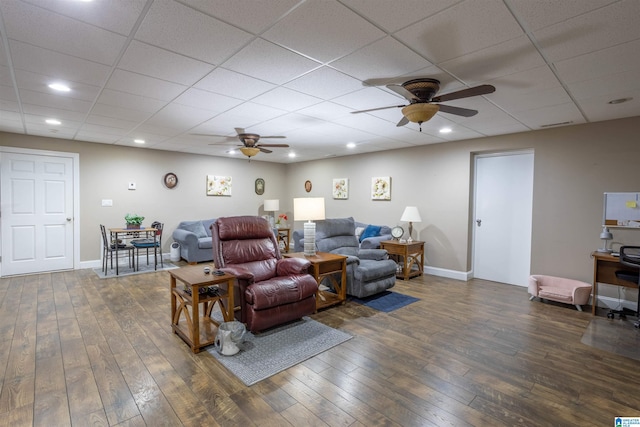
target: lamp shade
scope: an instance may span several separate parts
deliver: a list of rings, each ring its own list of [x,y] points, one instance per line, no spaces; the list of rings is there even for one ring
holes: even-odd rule
[[[411,122],[418,123],[422,123],[427,121],[431,119],[439,110],[439,106],[434,104],[424,103],[413,103],[403,108],[402,111],[403,115]]]
[[[417,207],[413,206],[407,206],[404,211],[400,220],[406,222],[421,222],[421,218],[418,210]]]
[[[320,197],[321,198],[294,198],[294,214],[295,220],[309,221],[320,220],[325,220],[325,203],[324,198]]]
[[[267,199],[269,200],[264,200],[264,211],[268,212],[272,211],[274,212],[279,210],[279,200],[277,199]]]

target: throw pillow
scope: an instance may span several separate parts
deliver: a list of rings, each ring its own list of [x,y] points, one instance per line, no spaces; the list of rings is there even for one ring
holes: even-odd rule
[[[380,230],[382,226],[368,225],[364,230],[360,236],[359,242],[360,241],[361,242],[365,239],[369,237],[373,237],[379,235]]]
[[[208,235],[206,231],[202,222],[198,221],[199,222],[194,222],[190,224],[182,224],[181,228],[194,233],[199,238],[208,237]]]
[[[359,240],[361,235],[364,230],[364,227],[356,227],[355,232],[356,237],[357,237]]]

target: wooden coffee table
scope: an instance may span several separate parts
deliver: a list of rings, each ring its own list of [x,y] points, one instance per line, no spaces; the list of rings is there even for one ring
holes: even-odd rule
[[[328,253],[318,252],[313,256],[307,256],[300,252],[284,254],[282,256],[286,258],[301,258],[312,262],[308,272],[313,275],[319,286],[316,296],[316,311],[320,309],[346,302],[346,266],[347,256]],[[326,277],[330,280],[335,292],[332,292],[320,290],[320,285]],[[341,273],[341,278],[339,283],[334,276],[337,273]]]
[[[171,277],[171,318],[173,331],[183,339],[191,348],[194,353],[198,353],[202,348],[214,343],[219,323],[210,317],[212,310],[217,303],[220,307],[225,322],[234,320],[234,303],[233,299],[235,276],[226,273],[222,275],[214,275],[211,267],[211,273],[204,274],[204,265],[194,265],[168,271]],[[200,295],[200,288],[218,285],[218,295],[207,294]],[[178,281],[184,284],[190,292],[176,286]],[[200,317],[200,304],[203,304],[204,317]],[[183,317],[185,322],[180,322]]]

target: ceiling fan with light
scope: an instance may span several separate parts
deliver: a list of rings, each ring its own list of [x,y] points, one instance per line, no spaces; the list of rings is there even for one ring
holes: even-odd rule
[[[402,108],[403,118],[398,122],[397,126],[403,126],[410,122],[419,123],[421,132],[421,124],[429,120],[439,111],[461,116],[466,117],[470,117],[476,115],[479,111],[464,108],[441,104],[441,102],[488,94],[495,92],[495,87],[491,85],[482,85],[453,92],[439,96],[435,96],[440,88],[440,81],[432,78],[420,78],[410,80],[401,84],[389,84],[385,86],[410,101],[408,105],[398,105],[361,110],[351,112],[354,114],[374,111],[392,108]]]
[[[275,148],[286,148],[290,146],[287,144],[268,144],[258,143],[259,139],[276,138],[287,138],[284,136],[263,136],[253,133],[248,133],[242,128],[235,128],[237,135],[233,137],[225,135],[201,134],[192,134],[194,135],[205,136],[224,137],[231,140],[239,139],[243,144],[239,146],[239,150],[250,159],[254,156],[261,152],[268,153],[272,153],[272,151],[264,147]],[[218,145],[219,143],[208,144],[211,145]]]

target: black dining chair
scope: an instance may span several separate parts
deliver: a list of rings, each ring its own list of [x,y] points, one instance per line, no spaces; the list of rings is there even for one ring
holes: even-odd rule
[[[120,244],[117,242],[112,243],[107,236],[106,227],[100,223],[103,245],[102,270],[106,277],[108,270],[108,262],[110,258],[110,268],[113,269],[113,262],[116,252],[119,253],[127,254],[129,259],[129,267],[135,268],[133,256],[134,254],[134,247],[126,244]],[[116,264],[118,263],[118,259],[116,257]]]
[[[619,263],[634,270],[619,270],[615,272],[616,277],[621,280],[632,282],[638,284],[638,300],[635,312],[632,309],[624,308],[617,310],[610,310],[606,317],[613,319],[616,313],[622,318],[626,317],[627,314],[638,318],[634,324],[635,328],[640,328],[640,246],[621,246],[619,252]]]
[[[162,237],[164,224],[154,220],[150,227],[156,229],[156,235],[154,239],[149,237],[131,240],[131,244],[134,249],[134,259],[138,264],[137,270],[139,267],[139,262],[140,250],[142,249],[146,250],[147,266],[149,263],[149,252],[152,248],[154,251],[154,269],[157,269],[158,262],[157,261],[158,251],[160,256],[160,263],[162,268],[164,268],[162,253]]]

